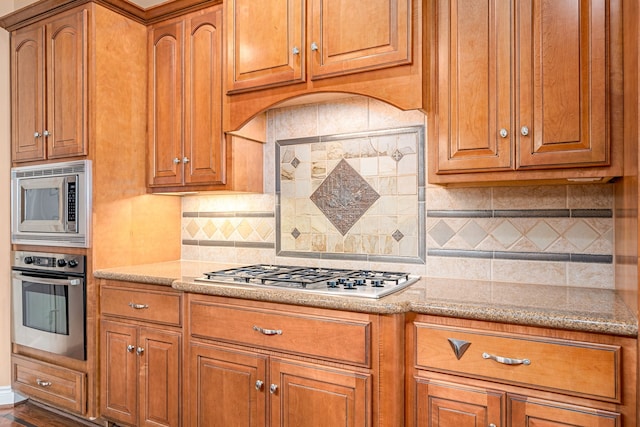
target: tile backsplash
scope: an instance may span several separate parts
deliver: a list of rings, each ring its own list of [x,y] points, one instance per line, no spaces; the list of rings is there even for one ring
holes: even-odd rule
[[[399,270],[427,276],[605,288],[613,288],[613,186],[604,184],[511,187],[447,188],[424,184],[426,159],[424,153],[425,116],[419,111],[404,112],[376,100],[362,97],[350,97],[338,101],[292,106],[270,110],[264,156],[265,194],[233,194],[185,196],[183,200],[182,231],[182,258],[186,259],[244,263],[271,263],[352,267]]]

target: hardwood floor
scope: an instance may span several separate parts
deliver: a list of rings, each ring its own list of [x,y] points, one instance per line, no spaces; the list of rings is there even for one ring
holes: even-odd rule
[[[48,410],[34,403],[28,401],[11,408],[0,408],[0,427],[78,427],[97,426],[97,424],[82,423]]]

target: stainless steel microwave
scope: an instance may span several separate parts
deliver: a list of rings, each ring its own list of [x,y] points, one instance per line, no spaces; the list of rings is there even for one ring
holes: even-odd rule
[[[11,169],[11,205],[12,243],[53,246],[78,247],[90,247],[90,231],[92,182],[91,160],[54,163],[32,166],[16,167]]]

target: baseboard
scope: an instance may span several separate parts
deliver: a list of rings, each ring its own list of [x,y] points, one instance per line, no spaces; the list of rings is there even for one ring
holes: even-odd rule
[[[25,401],[27,398],[12,390],[10,386],[0,386],[0,408],[9,408],[21,403]]]

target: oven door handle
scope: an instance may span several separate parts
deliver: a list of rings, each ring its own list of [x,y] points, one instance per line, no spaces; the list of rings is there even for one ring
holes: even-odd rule
[[[81,285],[82,280],[78,278],[64,279],[45,278],[39,277],[35,277],[22,274],[17,272],[13,272],[13,278],[18,280],[29,281],[36,281],[39,283],[50,285],[75,286]]]

